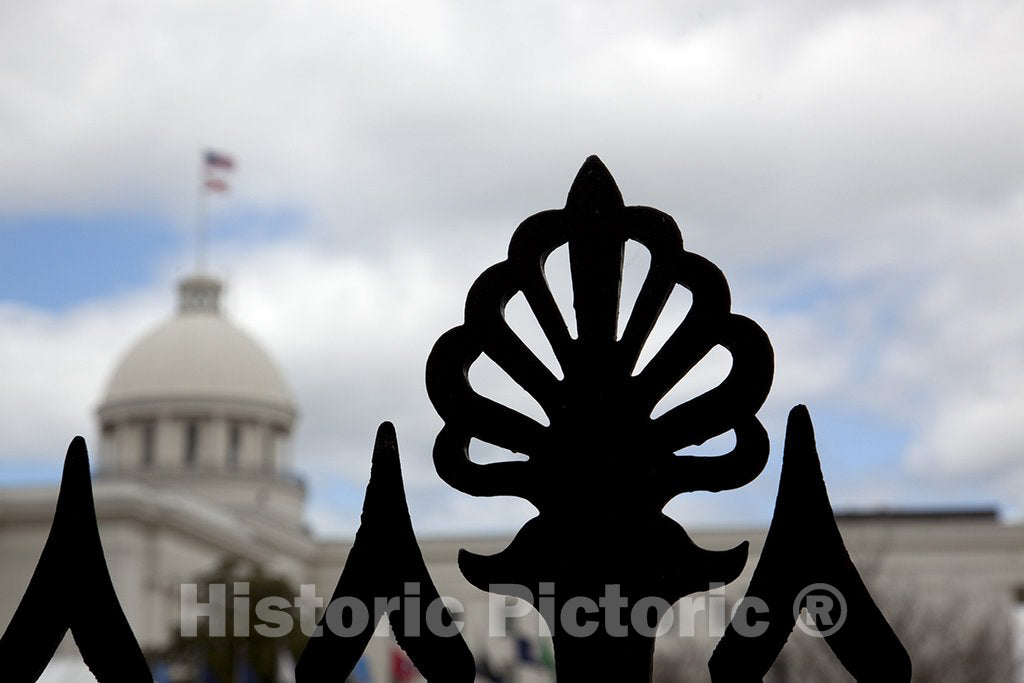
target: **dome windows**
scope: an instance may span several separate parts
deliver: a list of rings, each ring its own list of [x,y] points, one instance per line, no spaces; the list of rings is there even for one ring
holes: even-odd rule
[[[189,468],[194,468],[198,462],[199,452],[199,426],[196,421],[192,420],[185,423],[184,454],[184,465]]]
[[[143,467],[150,468],[156,463],[156,420],[149,420],[142,423],[142,446],[141,450],[142,462]]]
[[[228,469],[238,469],[240,457],[242,440],[242,430],[241,425],[237,422],[231,422],[229,426],[226,462]]]

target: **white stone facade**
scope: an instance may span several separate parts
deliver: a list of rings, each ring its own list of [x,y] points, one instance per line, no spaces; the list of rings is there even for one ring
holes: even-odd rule
[[[289,390],[276,366],[251,338],[227,321],[218,308],[219,282],[197,275],[182,282],[180,312],[129,350],[111,379],[98,412],[103,437],[94,478],[95,501],[107,562],[124,610],[143,648],[163,646],[179,622],[180,587],[232,557],[258,565],[296,585],[315,584],[317,595],[329,600],[352,542],[312,538],[302,523],[306,489],[291,473],[290,440],[297,413]],[[952,592],[1012,607],[1024,588],[1024,526],[1000,524],[993,516],[881,515],[843,521],[843,534],[852,555],[869,583],[916,595],[947,596]],[[5,628],[28,583],[48,532],[56,499],[56,489],[0,489],[0,628]],[[466,639],[476,654],[488,649],[500,657],[510,657],[506,644],[488,638],[489,597],[464,581],[455,563],[460,547],[487,554],[504,548],[508,538],[453,538],[420,540],[425,559],[441,594],[455,597],[466,608]],[[725,549],[749,539],[752,552],[744,576],[726,592],[729,603],[742,595],[764,540],[764,528],[695,532],[692,538],[705,548]],[[371,668],[386,673],[389,640],[378,637],[370,646]],[[671,648],[680,636],[670,634],[659,640],[659,648]],[[697,631],[707,630],[709,617],[704,615]],[[535,616],[523,630],[537,629]]]

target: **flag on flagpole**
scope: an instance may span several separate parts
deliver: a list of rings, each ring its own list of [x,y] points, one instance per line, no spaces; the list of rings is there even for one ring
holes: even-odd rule
[[[365,653],[358,661],[352,674],[353,683],[371,683],[372,679],[369,664],[365,655]]]
[[[550,672],[554,675],[555,669],[555,662],[552,642],[550,638],[543,638],[540,643],[540,663]]]
[[[412,663],[403,651],[397,647],[393,647],[391,653],[391,675],[393,683],[405,683],[414,679],[417,675],[417,671]]]
[[[203,155],[203,188],[209,192],[223,193],[229,191],[229,186],[223,175],[235,169],[235,160],[229,155],[211,150],[206,150]]]
[[[535,664],[539,663],[538,660],[534,654],[533,643],[521,636],[516,638],[516,648],[517,660],[523,663],[530,664]]]
[[[201,272],[204,268],[206,251],[208,196],[214,193],[226,193],[230,188],[225,176],[236,168],[235,160],[229,155],[209,149],[201,152],[197,189],[196,224],[196,270]]]
[[[521,664],[543,668],[553,675],[555,671],[555,663],[554,654],[550,638],[542,638],[539,643],[539,649],[533,641],[519,635],[516,639],[516,660]]]

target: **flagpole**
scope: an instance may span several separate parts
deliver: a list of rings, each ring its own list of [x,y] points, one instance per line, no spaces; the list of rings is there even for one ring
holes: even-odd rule
[[[201,153],[198,171],[197,194],[196,230],[195,241],[195,267],[197,273],[201,273],[205,268],[206,233],[207,227],[207,195],[206,182],[207,166],[204,157]]]
[[[235,164],[234,160],[228,155],[208,149],[201,153],[197,187],[195,248],[196,270],[200,273],[205,272],[209,237],[209,195],[213,192],[222,193],[228,191],[228,184],[223,178],[218,176],[218,172],[226,173],[231,171]]]

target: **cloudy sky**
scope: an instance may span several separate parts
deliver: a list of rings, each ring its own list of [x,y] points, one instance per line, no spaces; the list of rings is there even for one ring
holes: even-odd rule
[[[761,479],[739,492],[680,496],[669,509],[685,525],[765,523],[773,507],[786,411],[798,401],[810,406],[833,502],[838,508],[996,504],[1011,518],[1024,511],[1024,214],[1024,4],[998,1],[785,2],[414,2],[342,3],[324,0],[169,0],[159,3],[7,0],[0,7],[0,481],[7,485],[56,481],[66,443],[78,432],[95,442],[94,411],[116,358],[144,331],[172,314],[174,281],[191,271],[198,151],[212,145],[239,159],[230,194],[211,202],[211,268],[227,280],[229,316],[257,336],[285,370],[301,407],[296,464],[311,483],[310,523],[322,534],[348,534],[355,528],[376,423],[389,418],[397,424],[415,523],[423,535],[511,530],[532,513],[517,499],[475,500],[447,488],[433,473],[429,450],[440,425],[423,388],[423,361],[437,336],[460,322],[465,294],[476,275],[503,257],[509,236],[523,217],[563,205],[570,182],[587,154],[601,155],[630,203],[656,206],[677,218],[688,248],[717,262],[731,281],[734,310],[757,320],[772,338],[777,358],[776,384],[761,414],[773,440],[773,459]]]

